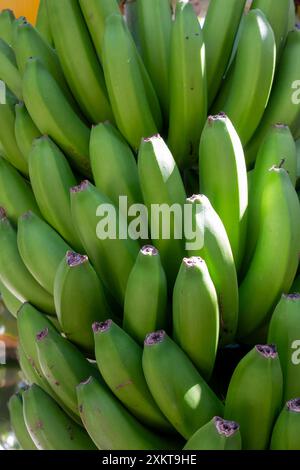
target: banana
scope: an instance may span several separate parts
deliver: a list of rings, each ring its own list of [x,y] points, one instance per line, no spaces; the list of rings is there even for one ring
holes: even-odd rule
[[[226,9],[223,8],[223,0],[211,0],[209,5],[204,24],[203,29],[206,57],[207,84],[208,94],[208,107],[211,106],[221,85],[230,57],[234,43],[242,17],[246,2],[246,0],[230,0],[226,2]]]
[[[243,149],[237,133],[233,125],[230,120],[223,112],[215,116],[209,116],[201,137],[199,152],[199,175],[200,189],[209,199],[212,205],[220,217],[227,232],[231,246],[237,269],[239,269],[244,253],[246,235],[248,198],[247,175]]]
[[[247,144],[251,138],[260,122],[269,99],[274,76],[276,60],[276,48],[274,34],[271,27],[263,13],[259,10],[251,10],[245,18],[235,58],[228,75],[227,79],[229,83],[224,85],[223,91],[221,90],[213,109],[217,112],[222,111],[226,113],[232,122],[238,134],[243,145]]]
[[[16,170],[11,164],[2,158],[0,158],[0,206],[4,207],[7,213],[7,215],[14,224],[17,224],[18,217],[26,211],[31,210],[40,216],[40,212],[31,189],[28,183]]]
[[[11,396],[8,403],[8,407],[10,416],[10,420],[12,428],[16,436],[18,442],[23,450],[37,450],[37,449],[30,436],[27,430],[24,419],[23,412],[23,404],[22,393],[20,392]]]
[[[169,65],[171,38],[172,18],[171,8],[169,0],[153,0],[150,2],[147,0],[141,0],[137,2],[137,20],[139,39],[141,46],[141,54],[146,67],[160,102],[165,121],[168,121],[169,103]]]
[[[80,185],[71,189],[71,208],[73,221],[81,241],[98,275],[111,295],[123,306],[126,288],[129,275],[134,264],[139,250],[138,242],[119,233],[122,232],[126,223],[108,198],[100,193],[92,184],[87,181],[83,181]],[[99,215],[102,218],[98,220]]]
[[[267,320],[281,293],[289,291],[296,273],[298,265],[300,230],[300,207],[296,192],[286,171],[282,168],[274,167],[268,173],[268,177],[265,181],[265,186],[262,195],[260,210],[260,226],[255,251],[249,267],[239,287],[239,314],[238,337],[242,338],[247,336],[253,332]]]
[[[44,39],[46,41],[50,44],[49,45],[53,46],[53,40],[51,32],[50,24],[48,15],[47,4],[47,0],[40,0],[39,5],[35,26],[38,31]]]
[[[24,158],[28,163],[29,155],[33,141],[41,135],[39,131],[32,120],[23,102],[20,102],[15,105],[15,136],[18,147]]]
[[[300,398],[297,398],[290,400],[286,403],[277,420],[274,427],[272,435],[270,449],[273,450],[300,450]]]
[[[12,33],[13,23],[15,19],[15,17],[13,11],[9,9],[3,9],[0,13],[0,38],[4,40],[7,44],[11,45],[12,41]]]
[[[168,323],[167,312],[167,282],[165,273],[161,263],[159,252],[155,247],[146,244],[140,251],[128,279],[124,304],[123,328],[137,342],[142,345],[147,334],[152,331],[162,328],[166,328]]]
[[[39,59],[32,58],[27,62],[23,78],[23,88],[24,102],[31,117],[42,134],[48,134],[61,148],[69,158],[71,162],[78,171],[86,175],[90,174],[89,147],[90,130],[75,112],[65,97],[62,90],[54,79],[43,65]]]
[[[86,351],[90,352],[94,351],[94,340],[92,330],[92,324],[96,321],[102,321],[108,318],[110,314],[102,283],[91,265],[87,256],[68,251],[66,255],[60,263],[55,276],[54,291],[54,298],[57,315],[61,326],[64,333],[68,339]]]
[[[273,425],[281,406],[282,396],[282,375],[279,358],[274,345],[257,345],[240,361],[234,372],[230,382],[226,398],[225,407],[225,418],[230,420],[235,419],[240,425],[240,431],[242,439],[242,446],[243,450],[262,450],[267,449],[271,435]]]
[[[251,140],[247,145],[245,149],[245,154],[247,162],[249,166],[255,162],[258,150],[268,131],[271,125],[278,123],[284,123],[289,126],[293,136],[296,139],[300,137],[299,128],[300,130],[300,110],[299,99],[297,95],[297,89],[293,88],[298,82],[300,74],[300,56],[299,52],[300,42],[300,31],[296,30],[289,33],[287,39],[278,68],[268,104],[260,123],[256,131]]]
[[[277,347],[283,375],[283,398],[284,402],[300,395],[300,368],[297,354],[297,349],[300,336],[299,320],[300,306],[300,294],[291,294],[282,296],[273,313],[268,332],[268,341],[274,342]]]
[[[115,0],[79,0],[79,3],[91,36],[100,62],[102,62],[103,50],[103,40],[105,27],[105,23],[106,19],[111,15],[120,13],[118,2]]]
[[[202,377],[208,381],[210,379],[215,363],[218,345],[219,333],[219,312],[217,294],[205,262],[199,257],[191,257],[189,258],[184,258],[179,271],[174,288],[173,295],[173,338],[195,365]]]
[[[56,272],[65,254],[70,248],[66,243],[47,223],[30,211],[19,217],[18,224],[18,234],[17,238],[19,251],[22,259],[30,273],[49,294],[53,295],[54,291],[54,283]]]
[[[161,258],[168,280],[170,283],[169,287],[171,290],[184,254],[184,247],[183,240],[178,231],[182,231],[183,223],[179,220],[178,211],[181,215],[186,198],[185,189],[178,168],[170,151],[162,138],[158,134],[151,137],[143,139],[140,148],[138,158],[138,166],[139,178],[144,201],[148,211],[149,223],[151,227],[151,238],[154,244],[159,251]],[[163,223],[161,227],[159,212],[163,213],[164,210],[169,211],[164,213],[163,218],[169,226],[169,233],[167,234]]]
[[[156,434],[146,428],[130,414],[116,398],[111,393],[108,389],[97,382],[94,378],[90,377],[89,379],[81,383],[77,388],[78,405],[79,407],[81,418],[88,433],[98,448],[102,450],[143,450],[166,449],[177,449],[177,442]]]
[[[22,304],[22,302],[13,294],[12,294],[10,290],[6,288],[4,284],[0,282],[0,286],[1,298],[6,308],[15,318],[17,317],[17,313]]]
[[[20,16],[14,20],[12,27],[12,38],[11,47],[14,49],[16,42],[17,38],[18,30],[19,25],[26,24],[27,22],[27,18],[26,20],[25,16]]]
[[[76,233],[72,219],[70,203],[70,188],[76,184],[76,179],[71,169],[67,160],[56,144],[47,136],[43,136],[33,142],[32,148],[29,154],[29,172],[30,180],[35,198],[42,214],[44,218],[71,246],[77,250],[82,251],[83,247]],[[55,194],[53,194],[53,188],[55,188]]]
[[[37,385],[33,384],[28,390],[23,393],[23,403],[24,417],[27,429],[34,443],[39,450],[94,450],[95,446],[89,438],[85,431],[67,416],[64,412],[50,396]]]
[[[96,186],[100,191],[110,199],[117,206],[119,203],[119,196],[127,196],[128,207],[134,204],[142,202],[142,198],[136,162],[132,151],[116,128],[108,122],[103,122],[92,128],[90,143],[90,155],[92,171]]]
[[[184,450],[241,450],[241,437],[239,429],[239,424],[234,421],[228,421],[216,416],[208,423],[202,427],[189,439],[184,448]]]
[[[47,4],[48,13],[52,36],[66,79],[72,92],[84,114],[90,121],[95,123],[108,119],[113,119],[113,116],[108,97],[102,70],[93,47],[91,39],[77,0],[49,0]]]
[[[106,21],[103,42],[103,64],[105,79],[111,104],[116,122],[119,129],[131,146],[135,149],[139,148],[141,138],[154,134],[161,128],[161,115],[157,98],[150,80],[132,39],[122,16],[118,14],[109,16]],[[130,113],[127,112],[130,107]]]
[[[136,418],[145,425],[164,432],[169,432],[173,429],[170,424],[161,413],[150,393],[145,379],[143,374],[142,363],[142,348],[123,330],[110,319],[102,323],[95,323],[93,327],[95,342],[95,354],[98,366],[102,376],[111,391]]]
[[[43,376],[41,372],[36,369],[31,359],[28,358],[25,353],[23,348],[19,342],[18,349],[18,360],[21,371],[25,380],[29,385],[35,383],[48,392],[51,390],[46,380]]]
[[[16,62],[16,58],[12,47],[7,44],[4,40],[0,38],[0,79],[6,83],[6,84],[18,99],[22,99],[22,82],[19,70]]]
[[[30,274],[23,262],[18,251],[17,240],[17,235],[6,216],[4,209],[0,207],[0,244],[1,248],[0,253],[0,280],[11,293],[21,302],[29,301],[46,313],[53,314],[55,309],[54,304],[53,297],[40,286]]]
[[[169,98],[170,104],[168,137],[167,142],[178,166],[183,169],[195,162],[202,130],[204,126],[207,114],[207,95],[205,55],[205,48],[203,34],[198,20],[190,3],[182,1],[177,3],[175,20],[172,28],[170,60],[170,87]]]
[[[188,252],[189,256],[199,256],[205,261],[218,296],[220,320],[219,324],[220,330],[220,346],[232,343],[234,340],[238,322],[238,288],[237,275],[231,248],[225,228],[221,220],[205,195],[195,195],[185,201],[193,205],[192,212],[192,221],[195,232],[196,239],[203,242],[200,248],[193,246],[189,246]]]
[[[163,330],[147,335],[145,340],[142,363],[144,373],[148,386],[153,397],[162,412],[174,427],[185,439],[189,439],[198,429],[209,421],[212,417],[223,413],[223,405],[199,374],[189,359],[176,343],[171,340]]]
[[[289,4],[288,21],[288,32],[293,31],[295,28],[297,21],[295,4],[294,0],[289,0]]]

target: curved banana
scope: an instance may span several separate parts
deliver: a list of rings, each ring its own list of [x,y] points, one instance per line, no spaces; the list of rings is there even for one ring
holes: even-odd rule
[[[33,142],[31,150],[29,154],[29,175],[32,188],[36,201],[45,220],[75,249],[82,251],[83,248],[75,229],[72,219],[70,203],[70,188],[76,184],[76,179],[66,158],[57,145],[47,136],[43,136]],[[55,188],[55,192],[53,195],[53,188]]]
[[[230,420],[235,419],[240,425],[240,431],[242,439],[242,448],[245,450],[262,450],[267,449],[271,435],[273,424],[280,410],[282,399],[282,375],[279,358],[274,345],[257,345],[240,361],[234,372],[230,382],[226,398],[225,407],[225,418]]]
[[[44,39],[46,41],[50,44],[49,45],[53,46],[53,40],[51,32],[50,24],[48,15],[47,4],[47,0],[40,0],[35,26],[38,31]]]
[[[22,100],[22,82],[20,73],[18,68],[14,51],[4,40],[0,38],[0,79],[6,83],[6,84],[18,99]]]
[[[70,418],[63,411],[51,397],[37,385],[33,384],[30,388],[23,393],[23,403],[24,417],[27,429],[34,443],[39,450],[94,450],[95,446],[89,438],[85,431]]]
[[[208,423],[199,429],[187,442],[183,450],[241,450],[242,443],[239,428],[239,424],[234,421],[228,421],[216,416]]]
[[[4,40],[8,45],[12,45],[12,35],[13,23],[15,19],[15,17],[13,11],[9,9],[3,9],[0,13],[0,38]]]
[[[208,381],[210,379],[215,363],[218,345],[219,335],[219,311],[217,295],[215,288],[208,271],[205,261],[198,257],[183,258],[183,260],[175,284],[173,294],[173,338],[195,365],[202,377]]]
[[[10,416],[10,420],[12,428],[16,436],[18,442],[23,450],[37,450],[37,448],[33,442],[27,430],[23,414],[23,404],[22,393],[20,392],[11,396],[11,397],[8,403],[8,407]]]
[[[170,339],[163,330],[150,334],[145,338],[143,357],[142,361],[144,374],[151,393],[154,399],[163,413],[174,427],[185,439],[189,439],[198,429],[209,421],[212,417],[223,413],[223,405],[199,374],[193,364],[175,342]]]
[[[286,403],[277,420],[273,429],[270,448],[272,450],[300,450],[300,398],[297,398],[290,400]]]
[[[46,380],[40,371],[38,371],[31,359],[27,357],[25,352],[19,341],[18,350],[18,360],[21,371],[25,380],[27,384],[31,385],[31,384],[35,383],[48,392],[46,393],[52,392]]]
[[[23,77],[23,91],[24,99],[27,109],[33,120],[42,134],[48,134],[61,148],[69,158],[72,164],[78,171],[86,175],[90,174],[89,147],[90,130],[75,112],[65,97],[63,92],[55,80],[49,73],[40,60],[32,58],[28,60]]]
[[[13,23],[12,26],[12,36],[11,47],[14,49],[17,38],[18,30],[19,25],[26,24],[27,24],[27,18],[26,20],[25,16],[21,16],[17,18],[16,18]]]
[[[15,105],[15,136],[17,144],[19,149],[26,161],[28,161],[33,141],[41,135],[39,131],[32,120],[23,102],[20,102]]]
[[[207,115],[207,90],[206,79],[205,48],[203,36],[199,21],[194,12],[193,7],[189,2],[177,2],[175,21],[172,28],[170,62],[170,89],[169,96],[170,104],[168,137],[167,142],[178,166],[183,168],[191,165],[196,159],[200,137]]]
[[[7,310],[16,318],[17,318],[17,313],[22,304],[22,303],[10,290],[6,288],[4,284],[0,281],[0,288],[1,298]]]
[[[243,149],[237,133],[233,125],[230,120],[223,112],[215,116],[209,116],[201,137],[199,152],[199,175],[200,189],[209,199],[212,205],[220,217],[226,230],[231,246],[237,269],[239,268],[243,257],[245,246],[247,223],[248,191],[247,174]]]

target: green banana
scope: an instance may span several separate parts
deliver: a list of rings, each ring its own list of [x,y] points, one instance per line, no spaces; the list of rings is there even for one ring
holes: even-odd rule
[[[284,402],[300,395],[300,369],[297,350],[300,346],[299,340],[300,336],[299,320],[300,306],[300,294],[291,294],[282,296],[273,313],[268,332],[268,341],[274,342],[277,347],[283,375],[283,398]]]
[[[77,388],[77,392],[78,402],[81,418],[87,431],[99,450],[143,450],[166,449],[177,449],[177,441],[173,442],[169,439],[165,437],[157,435],[140,424],[106,388],[97,382],[94,378],[90,377],[89,379],[81,383]]]
[[[111,15],[120,13],[118,2],[115,0],[79,0],[79,3],[91,36],[99,59],[102,63],[103,53],[103,40],[105,27],[105,23],[106,19]]]
[[[81,241],[98,275],[111,295],[123,306],[127,282],[130,273],[136,259],[137,254],[139,250],[139,246],[137,241],[127,237],[120,236],[119,231],[123,232],[124,227],[126,223],[116,209],[113,215],[112,214],[114,207],[109,199],[98,191],[92,184],[87,181],[83,181],[80,185],[71,189],[71,208],[73,221]],[[104,215],[108,213],[108,218]],[[102,218],[98,220],[99,215]]]
[[[143,374],[142,363],[142,348],[123,330],[110,319],[102,323],[95,323],[93,327],[95,342],[95,354],[97,363],[102,376],[108,386],[112,392],[135,417],[141,422],[146,425],[161,431],[171,431],[172,427],[162,414],[151,395]]]
[[[182,230],[183,223],[179,220],[178,211],[182,211],[186,198],[185,189],[178,168],[170,151],[162,138],[158,134],[151,137],[143,139],[140,148],[138,158],[138,169],[141,188],[145,205],[147,206],[148,212],[151,222],[151,239],[160,253],[161,258],[171,289],[176,277],[181,261],[184,255],[184,244],[182,238],[177,236],[178,231]],[[163,217],[169,225],[169,234],[167,234],[164,225],[161,226],[159,212],[163,213],[164,209],[168,210],[169,214],[165,213]]]
[[[181,168],[187,167],[196,160],[199,142],[207,114],[207,92],[206,79],[205,48],[203,34],[198,20],[190,3],[182,1],[177,3],[175,21],[172,28],[170,60],[170,89],[169,96],[170,104],[168,138],[167,142],[177,164]]]
[[[0,286],[1,298],[6,308],[15,318],[17,317],[17,313],[22,304],[22,303],[10,290],[6,288],[4,284],[0,282]]]
[[[124,20],[122,16],[116,14],[108,17],[105,24],[105,28],[103,40],[103,65],[105,78],[109,96],[114,115],[118,128],[129,143],[134,149],[138,149],[142,137],[146,137],[155,133],[160,130],[161,124],[161,116],[158,101],[148,75],[134,44]],[[127,112],[130,107],[130,113]]]
[[[223,112],[215,116],[209,116],[201,137],[199,152],[199,175],[200,189],[209,199],[212,205],[220,217],[227,232],[231,246],[237,269],[240,267],[244,252],[246,236],[248,198],[247,175],[243,149],[237,133],[233,125],[230,120]]]
[[[282,398],[282,375],[279,358],[274,345],[257,345],[240,361],[234,372],[230,382],[226,398],[225,407],[225,419],[236,419],[240,425],[240,429],[242,440],[242,448],[245,450],[262,450],[267,449],[271,435],[273,424],[280,410]]]
[[[28,162],[29,158],[29,154],[32,146],[33,141],[41,135],[39,131],[32,120],[23,102],[20,102],[15,105],[15,136],[18,147],[24,158]]]
[[[288,32],[293,31],[295,28],[297,21],[295,4],[294,0],[289,0],[289,4],[288,21]]]
[[[147,0],[140,0],[137,2],[137,20],[139,36],[139,40],[141,44],[141,53],[142,57],[159,99],[165,120],[168,120],[169,102],[169,63],[171,39],[172,17],[170,4],[169,0],[153,0],[150,2]]]
[[[9,9],[3,9],[0,13],[0,38],[4,40],[7,44],[11,45],[12,43],[12,33],[13,23],[15,19],[15,17],[13,11]]]
[[[174,427],[184,438],[189,439],[198,429],[209,421],[212,417],[223,413],[223,405],[199,374],[192,363],[181,349],[166,334],[163,330],[150,334],[145,338],[142,363],[144,373],[148,386],[153,397],[160,409]]]
[[[0,244],[1,248],[0,253],[0,280],[5,286],[19,301],[24,302],[29,301],[42,310],[50,314],[53,314],[55,309],[53,299],[36,281],[29,272],[23,262],[18,251],[17,240],[17,235],[6,216],[4,208],[0,208]]]
[[[42,134],[47,134],[61,147],[77,170],[86,175],[90,174],[89,149],[89,144],[90,130],[75,112],[65,97],[61,89],[55,80],[49,73],[40,60],[32,58],[28,60],[23,77],[23,89],[24,99],[27,109],[33,120]]]
[[[53,46],[53,40],[51,32],[50,24],[48,15],[47,4],[47,0],[40,0],[39,5],[36,21],[36,28],[41,35],[44,39],[46,41],[50,44],[49,45]]]
[[[96,187],[113,202],[116,207],[119,203],[119,196],[126,196],[128,207],[136,203],[140,203],[142,199],[136,162],[132,151],[116,128],[108,122],[103,122],[92,128],[90,143],[90,151],[91,165]]]
[[[264,14],[259,10],[251,10],[244,19],[243,26],[235,58],[227,77],[229,84],[225,84],[218,97],[214,106],[215,112],[224,111],[231,120],[238,134],[243,145],[247,144],[251,138],[259,124],[269,99],[274,76],[276,60],[276,48],[274,35],[273,31]]]
[[[40,213],[31,189],[28,183],[17,171],[11,164],[2,158],[0,158],[0,206],[4,207],[7,213],[7,215],[14,224],[17,224],[18,217],[26,211],[31,210],[39,215]]]
[[[19,393],[12,395],[8,403],[8,407],[10,416],[11,425],[18,441],[23,451],[24,450],[37,450],[37,449],[30,436],[27,430],[24,419],[23,412],[23,403],[22,394],[20,391]]]
[[[226,9],[223,8],[223,0],[211,0],[208,9],[205,19],[203,30],[205,46],[208,96],[208,106],[211,106],[221,85],[230,57],[239,26],[241,21],[246,2],[246,0],[230,0],[226,2]]]
[[[286,403],[277,420],[274,427],[272,435],[270,449],[273,450],[300,450],[300,438],[299,440],[300,432],[300,398],[296,398],[291,400]]]
[[[54,298],[57,315],[63,331],[68,339],[86,351],[90,352],[94,351],[94,340],[92,330],[92,324],[96,321],[102,321],[108,318],[110,314],[102,283],[91,265],[87,256],[68,251],[66,255],[60,263],[56,273],[54,287]]]
[[[95,446],[89,438],[85,431],[67,416],[64,412],[51,397],[37,385],[33,384],[28,390],[23,393],[23,405],[24,417],[27,429],[34,443],[39,450],[94,450]]]
[[[32,275],[46,291],[53,295],[54,291],[54,283],[56,272],[65,254],[70,248],[66,243],[47,223],[30,211],[19,217],[18,224],[18,234],[17,238],[19,251],[22,259],[28,269]]]
[[[286,171],[281,168],[273,167],[268,173],[261,199],[259,231],[255,251],[249,267],[239,287],[239,314],[238,337],[243,338],[252,333],[267,320],[281,293],[289,291],[296,273],[298,265],[299,244],[300,236],[300,208],[297,194]]]
[[[206,264],[204,260],[199,257],[191,257],[189,258],[184,258],[179,271],[174,288],[173,295],[173,338],[195,365],[203,378],[209,380],[213,370],[216,358],[219,336],[219,312],[217,294]]]
[[[138,343],[143,344],[145,337],[150,332],[162,328],[166,328],[168,323],[167,313],[167,282],[165,273],[161,263],[159,252],[155,247],[148,245],[142,247],[138,255],[135,263],[129,276],[126,291],[124,305],[123,328]]]
[[[234,340],[238,322],[238,288],[237,275],[231,248],[225,228],[221,220],[205,195],[194,195],[186,200],[187,204],[192,204],[192,222],[195,229],[195,239],[204,242],[199,248],[191,244],[187,249],[189,256],[199,256],[205,261],[218,296],[220,320],[219,324],[220,330],[220,346],[232,343]]]
[[[211,421],[202,427],[189,439],[184,448],[184,450],[241,450],[242,443],[239,428],[239,424],[233,421],[225,420],[219,417],[214,417]]]
[[[27,24],[27,18],[26,20],[25,16],[20,16],[14,20],[12,27],[12,38],[11,47],[14,49],[17,39],[18,29],[19,26],[23,24]]]
[[[20,369],[23,375],[23,377],[26,383],[31,384],[35,383],[39,385],[39,386],[47,391],[51,389],[50,388],[47,383],[45,378],[43,377],[41,373],[37,371],[32,362],[26,355],[20,343],[19,342],[18,349],[18,361]]]
[[[44,218],[71,246],[77,250],[82,251],[83,247],[76,233],[72,219],[70,203],[70,188],[76,184],[76,179],[64,155],[53,141],[47,136],[44,136],[34,141],[29,156],[29,174],[32,187],[37,203]],[[53,194],[53,188],[55,188],[55,194]]]
[[[17,64],[15,54],[11,46],[8,45],[4,40],[0,38],[0,79],[6,83],[6,84],[18,99],[22,99],[22,83],[21,76]]]
[[[73,94],[83,112],[90,121],[95,123],[108,119],[113,119],[112,111],[110,106],[105,84],[103,73],[92,44],[87,27],[84,21],[79,5],[78,0],[51,0],[47,2],[48,15],[53,39],[66,79]]]
[[[251,140],[245,148],[245,154],[248,165],[254,164],[258,150],[268,131],[271,125],[279,122],[284,123],[289,126],[293,136],[296,139],[300,137],[299,128],[300,130],[300,108],[297,96],[297,90],[292,87],[299,82],[300,70],[300,56],[299,52],[300,40],[300,30],[295,30],[288,34],[287,40],[278,68],[269,101],[259,126],[256,131]],[[294,93],[296,94],[295,100]]]

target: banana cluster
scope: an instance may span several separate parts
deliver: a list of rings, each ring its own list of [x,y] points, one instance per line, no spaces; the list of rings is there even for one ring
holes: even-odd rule
[[[19,361],[27,386],[9,401],[12,426],[22,449],[59,450],[93,450],[184,449],[189,450],[300,449],[300,276],[298,270],[300,247],[300,206],[297,190],[300,185],[300,32],[297,28],[293,0],[254,0],[249,11],[245,10],[246,0],[225,0],[211,0],[204,23],[197,17],[191,2],[178,0],[174,11],[169,0],[137,0],[127,5],[116,0],[42,0],[36,27],[5,9],[0,14],[0,78],[2,82],[0,114],[0,290],[6,307],[17,319],[19,338]],[[142,208],[148,215],[144,237],[121,235],[132,223],[140,233],[134,210],[123,211],[119,197],[126,197],[129,208]],[[98,236],[99,207],[114,207],[115,236]],[[185,230],[178,237],[176,211],[188,213],[194,237],[202,242],[194,247]],[[162,220],[154,218],[156,207],[172,209],[168,237]]]

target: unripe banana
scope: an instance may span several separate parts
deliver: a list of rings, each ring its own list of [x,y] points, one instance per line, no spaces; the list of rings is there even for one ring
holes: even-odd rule
[[[80,412],[81,418],[88,433],[98,448],[102,450],[143,450],[166,449],[177,449],[177,442],[172,443],[169,439],[155,434],[146,428],[130,414],[116,398],[111,393],[107,388],[97,382],[94,378],[90,377],[87,381],[81,383],[77,388],[78,405]]]
[[[23,450],[37,450],[37,449],[31,438],[29,433],[28,433],[24,419],[23,412],[23,406],[22,393],[20,392],[11,396],[11,397],[8,403],[8,407],[10,416],[10,420],[12,428],[16,436],[18,442]]]
[[[22,303],[10,290],[6,288],[4,284],[0,281],[0,288],[1,298],[6,308],[15,318],[17,317],[17,313],[22,304]]]
[[[70,188],[76,184],[76,179],[64,155],[56,144],[47,136],[44,136],[34,141],[29,156],[29,172],[31,185],[38,205],[45,220],[75,249],[82,251],[83,248],[77,235],[75,229],[72,219],[70,203]],[[53,188],[55,188],[55,194],[53,194]]]
[[[4,207],[7,213],[7,215],[14,224],[17,224],[18,217],[26,211],[31,210],[39,215],[40,213],[31,189],[27,181],[19,174],[15,168],[2,158],[0,158],[0,206]]]
[[[98,366],[102,376],[111,391],[136,418],[145,425],[155,428],[162,431],[171,431],[172,427],[162,414],[151,395],[144,377],[142,366],[142,348],[122,329],[110,320],[103,323],[95,323],[93,327],[95,342],[95,354]]]
[[[52,398],[37,385],[33,384],[28,390],[23,393],[23,403],[24,417],[27,429],[34,443],[39,450],[93,450],[96,448],[84,430],[68,417]]]
[[[36,21],[36,28],[41,35],[44,39],[46,41],[50,44],[49,45],[53,46],[53,41],[51,31],[48,14],[47,5],[47,0],[40,0],[39,5]]]
[[[159,252],[155,247],[146,244],[140,251],[128,279],[125,297],[124,307],[123,328],[139,343],[143,345],[144,339],[149,332],[162,328],[166,328],[168,323],[167,312],[167,282],[165,273],[161,263]]]
[[[173,295],[173,335],[174,339],[192,361],[200,373],[202,377],[208,381],[213,370],[217,352],[219,336],[219,312],[217,294],[215,288],[208,271],[205,261],[198,257],[193,257],[189,258],[184,258],[179,271],[174,288]]]
[[[220,217],[228,235],[236,265],[238,270],[243,257],[245,245],[247,218],[248,195],[247,182],[247,175],[243,149],[237,133],[233,125],[228,117],[223,112],[215,116],[209,116],[201,138],[199,150],[199,175],[200,189],[209,199],[212,205]]]
[[[151,220],[151,238],[154,244],[159,250],[161,258],[168,280],[170,283],[169,287],[171,290],[184,254],[184,246],[183,237],[176,236],[180,230],[182,234],[183,222],[179,220],[178,211],[182,212],[186,197],[185,190],[178,168],[170,151],[162,138],[158,134],[151,137],[143,139],[140,148],[138,158],[138,169],[141,188],[145,205],[147,205],[149,221]],[[169,234],[165,233],[164,225],[161,226],[159,212],[166,209],[165,216],[170,218],[166,222],[169,226]]]
[[[90,174],[89,149],[89,144],[90,130],[73,110],[56,81],[49,73],[40,60],[32,58],[28,60],[23,78],[23,88],[24,100],[29,113],[42,134],[48,134],[65,152],[76,169],[85,175]]]
[[[142,198],[136,162],[132,150],[115,127],[107,121],[99,124],[93,128],[91,132],[90,149],[91,166],[96,187],[113,202],[116,207],[119,203],[119,196],[127,196],[127,201],[128,207],[134,204],[142,202]]]
[[[282,398],[282,375],[279,358],[274,345],[257,345],[240,361],[234,372],[230,382],[226,398],[225,407],[225,419],[235,419],[240,425],[240,429],[242,440],[242,448],[245,450],[263,450],[268,448],[269,443],[274,422],[280,410]]]
[[[300,232],[300,207],[296,192],[286,171],[282,168],[274,167],[268,172],[268,177],[265,181],[265,186],[262,194],[260,210],[260,223],[258,236],[254,254],[247,272],[239,288],[239,314],[238,337],[244,338],[253,332],[269,318],[270,313],[277,302],[282,292],[288,292],[291,286],[297,270],[298,263]]]
[[[273,450],[300,450],[300,398],[296,398],[288,401],[285,405],[278,418],[276,422],[273,430],[270,449]]]
[[[1,248],[0,253],[0,280],[5,286],[19,301],[24,302],[28,301],[35,305],[43,311],[48,313],[53,314],[55,310],[53,297],[41,287],[28,271],[19,254],[17,243],[17,235],[6,216],[3,208],[0,208],[0,244]]]
[[[300,311],[300,294],[292,294],[290,295],[283,295],[275,309],[270,323],[268,335],[268,341],[276,344],[283,374],[283,398],[284,402],[300,395],[300,367],[299,363],[300,331],[299,319]]]
[[[200,256],[205,262],[208,268],[210,276],[214,284],[218,297],[220,320],[220,346],[232,343],[235,337],[238,321],[238,289],[237,274],[231,248],[225,228],[221,220],[205,195],[195,195],[185,201],[193,205],[192,212],[192,220],[196,239],[204,243],[199,247],[190,246],[188,250],[189,256]]]
[[[189,439],[184,448],[184,450],[241,450],[242,443],[239,428],[239,424],[234,421],[228,421],[216,416],[208,423],[202,427]]]
[[[26,355],[23,348],[19,342],[18,349],[18,360],[20,368],[26,383],[30,385],[35,383],[49,393],[51,390],[47,382],[42,373],[37,371],[32,362]]]
[[[54,287],[54,298],[57,315],[63,331],[68,339],[86,351],[90,352],[94,351],[94,340],[92,330],[92,324],[96,321],[103,321],[108,318],[110,314],[102,283],[91,265],[87,256],[68,251],[66,255],[60,263],[56,273]]]
[[[14,20],[12,27],[12,38],[11,47],[14,49],[17,39],[18,29],[19,25],[26,24],[27,22],[27,18],[26,20],[25,16],[20,16]]]
[[[230,0],[226,2],[226,9],[223,8],[224,5],[223,0],[211,0],[208,9],[203,28],[204,39],[205,44],[207,80],[208,96],[208,106],[210,107],[216,96],[220,86],[228,64],[234,43],[235,38],[241,21],[246,1],[244,0]]]
[[[207,91],[206,80],[205,47],[201,27],[191,4],[183,1],[177,3],[175,21],[172,28],[170,66],[170,111],[168,137],[168,144],[177,164],[181,168],[187,167],[196,161],[199,142],[207,114]]]
[[[256,158],[258,150],[268,131],[270,126],[279,122],[284,123],[289,126],[293,136],[296,139],[300,137],[300,107],[297,95],[297,89],[294,88],[298,82],[300,74],[300,56],[299,52],[300,42],[300,30],[295,30],[288,34],[287,40],[278,68],[269,101],[259,126],[245,150],[246,159],[249,166],[253,164]]]
[[[3,9],[0,13],[0,38],[4,40],[7,44],[11,45],[12,43],[12,33],[13,23],[15,19],[15,17],[13,11],[9,9]]]
[[[6,84],[18,99],[22,99],[22,82],[19,70],[16,62],[16,58],[12,47],[7,44],[4,40],[0,38],[0,79],[6,83]]]
[[[151,393],[154,399],[163,413],[174,427],[184,438],[189,439],[198,429],[209,421],[214,415],[223,415],[223,405],[199,374],[192,363],[181,349],[166,334],[163,330],[150,334],[145,338],[143,357],[143,369],[146,380]]]
[[[23,156],[26,161],[28,161],[30,152],[32,145],[33,141],[41,135],[39,131],[32,120],[23,102],[18,102],[15,107],[15,136],[18,147]]]
[[[139,250],[139,246],[137,241],[125,236],[121,238],[119,232],[123,232],[126,225],[126,221],[122,217],[115,209],[115,217],[110,218],[114,207],[111,201],[105,196],[100,193],[92,184],[87,181],[83,181],[80,185],[71,189],[71,208],[73,220],[78,234],[83,245],[98,275],[103,282],[105,286],[115,299],[123,306],[126,288],[129,275],[134,264]],[[109,221],[104,215],[109,210]],[[100,215],[102,220],[97,220]]]

